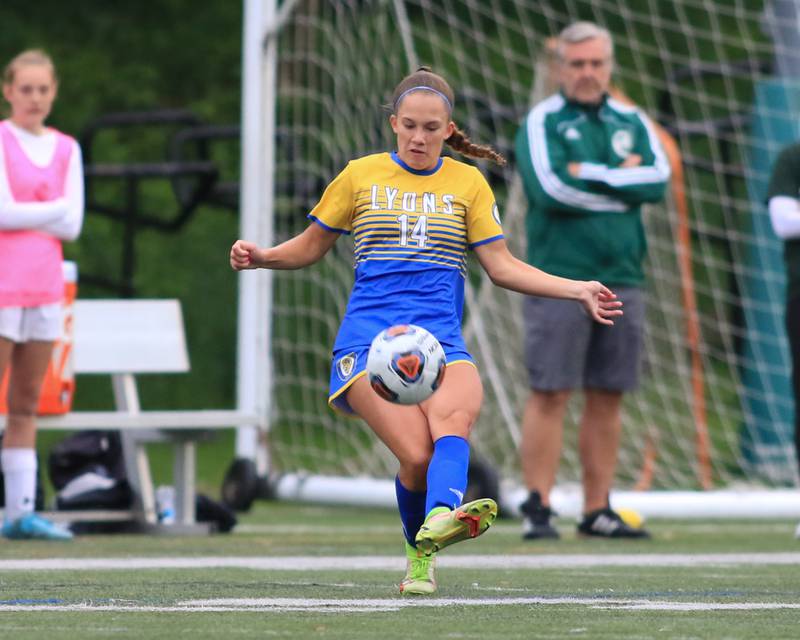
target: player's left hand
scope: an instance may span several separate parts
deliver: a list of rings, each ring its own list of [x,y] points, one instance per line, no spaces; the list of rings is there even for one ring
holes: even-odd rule
[[[601,283],[596,281],[588,281],[583,283],[585,288],[579,299],[587,313],[597,322],[607,325],[614,325],[613,318],[624,314],[622,308],[623,304],[611,290]]]

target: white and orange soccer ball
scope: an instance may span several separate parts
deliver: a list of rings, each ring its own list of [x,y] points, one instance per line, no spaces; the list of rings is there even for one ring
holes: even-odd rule
[[[368,354],[366,368],[370,384],[377,394],[390,402],[406,405],[417,404],[429,398],[440,385],[445,375],[446,357],[443,348],[435,336],[423,328],[415,325],[395,325],[379,333],[373,340]]]

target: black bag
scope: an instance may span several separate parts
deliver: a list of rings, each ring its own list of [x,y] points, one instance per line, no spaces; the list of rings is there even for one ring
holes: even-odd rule
[[[61,490],[72,480],[86,470],[99,465],[105,468],[108,472],[109,477],[120,479],[125,477],[124,462],[122,458],[122,448],[119,433],[112,431],[91,430],[74,433],[60,442],[51,450],[48,462],[48,468],[51,481],[56,490]]]
[[[64,439],[53,448],[48,459],[48,470],[51,481],[56,490],[56,508],[62,510],[105,509],[129,509],[132,503],[133,495],[126,477],[120,437],[116,431],[80,431]]]
[[[48,462],[50,479],[57,491],[56,505],[59,510],[129,509],[133,501],[133,492],[127,480],[120,436],[117,431],[80,431],[64,439],[51,452]],[[198,493],[195,504],[197,521],[212,523],[214,530],[220,532],[228,532],[237,524],[237,518],[229,507]],[[109,533],[127,530],[118,523],[83,523],[80,533],[97,532]]]

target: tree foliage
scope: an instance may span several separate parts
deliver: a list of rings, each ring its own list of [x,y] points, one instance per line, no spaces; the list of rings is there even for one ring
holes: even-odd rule
[[[60,80],[59,95],[49,123],[77,138],[95,118],[113,112],[174,108],[188,109],[209,124],[237,124],[240,119],[242,24],[242,2],[192,2],[188,0],[148,0],[126,3],[85,0],[79,2],[3,0],[0,4],[0,59],[3,65],[24,48],[43,48],[53,57]],[[148,230],[138,234],[136,245],[136,297],[175,297],[182,300],[193,372],[185,376],[154,376],[140,384],[146,408],[231,406],[234,401],[236,279],[227,264],[227,252],[237,233],[238,217],[234,211],[202,205],[186,226],[172,234]],[[65,248],[66,256],[77,260],[80,272],[118,275],[123,226],[88,210],[81,239]],[[99,136],[91,153],[95,161],[121,163],[164,160],[170,131]],[[154,180],[141,185],[142,209],[169,213],[177,207],[170,182]],[[106,381],[79,380],[77,405],[96,407],[109,405],[111,395]],[[216,154],[223,175],[238,174],[238,145]],[[99,185],[104,196],[124,208],[127,196],[122,182]],[[114,293],[82,282],[78,295],[82,297],[109,297]]]

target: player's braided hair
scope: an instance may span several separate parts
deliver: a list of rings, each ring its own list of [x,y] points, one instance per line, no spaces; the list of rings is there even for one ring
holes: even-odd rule
[[[507,163],[505,157],[490,146],[473,143],[465,133],[456,126],[453,133],[445,142],[453,149],[466,156],[477,158],[487,158],[501,166]]]
[[[404,78],[395,88],[392,98],[392,109],[395,114],[399,106],[405,96],[417,89],[431,91],[441,96],[451,114],[455,100],[454,92],[445,79],[426,66],[421,66],[413,73]],[[476,158],[487,158],[500,165],[506,165],[506,159],[490,146],[473,143],[465,133],[456,126],[452,135],[445,141],[451,148],[465,156]]]

